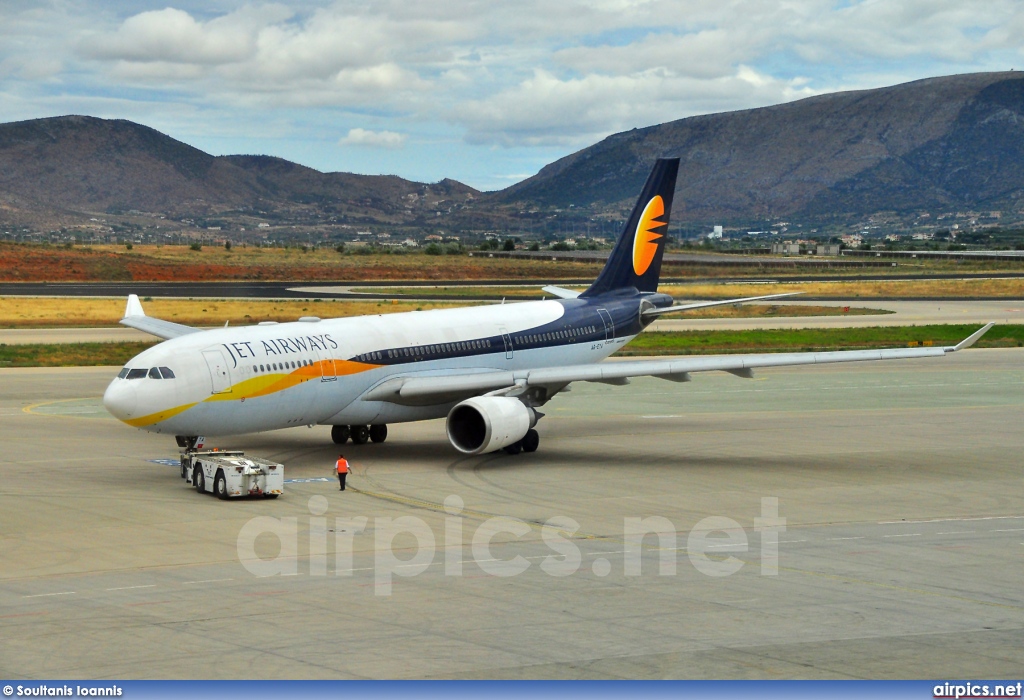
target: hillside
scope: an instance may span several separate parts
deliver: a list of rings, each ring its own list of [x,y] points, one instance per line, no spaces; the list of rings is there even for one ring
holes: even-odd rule
[[[78,115],[0,124],[0,217],[13,219],[48,213],[98,213],[117,214],[133,210],[163,214],[171,218],[250,214],[259,218],[283,217],[291,221],[307,219],[400,223],[433,214],[440,202],[463,204],[477,195],[475,190],[449,179],[429,186],[392,176],[364,176],[341,173],[323,173],[282,159],[266,156],[213,156],[142,125],[123,120],[106,120]]]
[[[657,157],[680,157],[682,161],[676,201],[684,205],[675,218],[707,221],[842,214],[865,215],[878,211],[935,208],[1019,208],[1024,186],[1024,75],[1014,71],[933,78],[886,88],[823,95],[772,107],[694,117],[617,134],[545,167],[537,175],[497,194],[497,201],[535,205],[600,207],[632,201]]]
[[[497,230],[558,237],[597,216],[599,235],[607,235],[637,194],[656,157],[681,157],[674,222],[741,224],[784,218],[800,222],[843,221],[851,225],[877,212],[898,212],[904,222],[932,226],[943,212],[1000,211],[1002,224],[1024,219],[1024,74],[1006,71],[934,78],[886,88],[823,95],[772,107],[693,117],[614,135],[545,167],[536,175],[501,192],[481,193],[451,179],[427,185],[396,177],[324,173],[278,158],[258,155],[212,156],[145,126],[126,121],[73,116],[0,124],[0,226],[44,231],[80,225],[120,233],[166,231],[171,228],[242,230],[268,221],[282,236],[312,233],[323,239],[353,235],[344,229],[376,225],[399,236],[441,230],[451,232]]]

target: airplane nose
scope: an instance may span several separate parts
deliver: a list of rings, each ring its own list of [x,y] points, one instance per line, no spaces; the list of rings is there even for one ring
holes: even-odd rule
[[[131,381],[117,379],[110,384],[104,393],[103,402],[109,413],[120,420],[124,421],[132,417],[137,408],[137,389]]]

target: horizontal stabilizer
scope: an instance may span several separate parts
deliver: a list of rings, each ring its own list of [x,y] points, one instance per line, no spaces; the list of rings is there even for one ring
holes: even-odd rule
[[[574,299],[580,296],[581,292],[576,291],[553,285],[549,285],[542,288],[542,290],[557,297],[565,299]]]
[[[668,313],[680,312],[709,307],[734,304],[738,304],[755,301],[782,298],[802,294],[802,292],[790,292],[777,294],[753,297],[723,300],[703,302],[685,305],[677,305],[669,307],[645,309],[641,314],[645,317],[650,317],[659,316]]]

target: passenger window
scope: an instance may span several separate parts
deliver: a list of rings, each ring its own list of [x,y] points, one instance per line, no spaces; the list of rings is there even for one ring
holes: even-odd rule
[[[156,379],[162,379],[160,372],[158,368],[154,367],[149,370],[148,374],[149,378]]]
[[[124,367],[119,373],[117,376],[119,379],[123,379],[128,375],[129,371],[130,371],[128,367]]]
[[[167,367],[160,367],[159,369],[161,374],[164,379],[174,379],[175,376],[171,369]]]
[[[143,378],[147,375],[148,369],[131,369],[126,378],[130,380],[136,379]]]

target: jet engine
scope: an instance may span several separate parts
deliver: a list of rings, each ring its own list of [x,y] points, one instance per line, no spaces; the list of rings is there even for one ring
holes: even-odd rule
[[[470,398],[453,407],[448,416],[446,427],[448,438],[456,449],[465,454],[479,454],[492,452],[520,441],[536,423],[538,417],[535,411],[516,398],[483,396]]]

